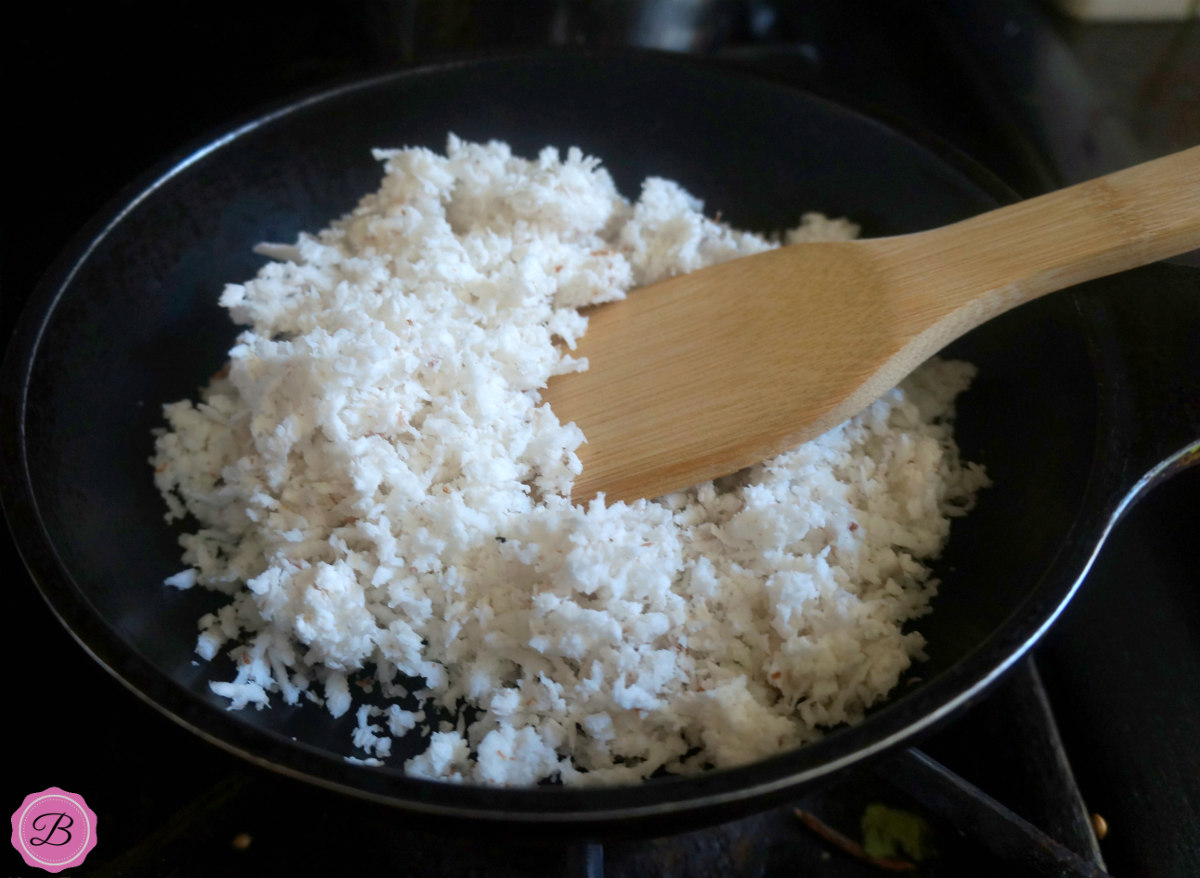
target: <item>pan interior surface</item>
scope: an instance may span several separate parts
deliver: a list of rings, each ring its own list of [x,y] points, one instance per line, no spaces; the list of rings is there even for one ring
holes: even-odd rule
[[[208,688],[209,670],[194,655],[197,619],[226,602],[220,594],[164,588],[163,579],[181,569],[176,530],[169,527],[147,463],[163,403],[191,396],[221,366],[238,330],[216,302],[224,283],[249,279],[264,261],[251,250],[260,241],[288,242],[346,212],[379,181],[370,148],[421,145],[440,151],[449,132],[470,140],[506,139],[521,156],[547,145],[577,146],[603,160],[626,196],[649,174],[675,179],[735,226],[764,231],[793,226],[805,210],[852,218],[872,237],[940,226],[996,206],[995,192],[966,165],[932,147],[821,99],[689,61],[646,55],[498,59],[409,72],[343,88],[272,113],[145,182],[141,193],[94,224],[43,283],[5,367],[19,387],[14,426],[3,438],[7,466],[20,477],[5,505],[24,555],[50,604],[88,649],[134,690],[219,744],[287,772],[422,811],[502,818],[603,819],[705,808],[788,792],[905,738],[969,696],[1054,616],[1071,585],[1046,576],[1075,520],[1094,455],[1096,381],[1069,294],[1034,303],[966,336],[948,352],[977,364],[980,376],[959,402],[958,438],[965,459],[983,463],[994,481],[970,516],[955,522],[949,547],[934,571],[943,584],[932,613],[915,626],[927,637],[929,660],[860,726],[835,731],[818,744],[742,769],[613,790],[481,790],[412,780],[395,769],[348,765],[353,712],[336,721],[313,707],[231,711]]]

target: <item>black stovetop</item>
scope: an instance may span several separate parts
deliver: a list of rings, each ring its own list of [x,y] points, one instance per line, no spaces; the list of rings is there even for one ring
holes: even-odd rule
[[[363,1],[316,14],[255,6],[175,12],[148,2],[96,5],[68,12],[47,4],[23,27],[28,55],[10,75],[10,167],[2,241],[0,328],[7,335],[30,288],[71,235],[127,182],[163,157],[244,113],[300,90],[453,52],[580,42],[590,45],[667,40],[651,12],[663,4],[490,3],[384,3]],[[1118,526],[1079,595],[1040,647],[991,697],[928,741],[921,749],[1067,845],[1086,854],[1079,818],[1100,812],[1111,828],[1100,848],[1113,874],[1200,875],[1200,606],[1192,544],[1200,516],[1200,468],[1158,487]],[[0,555],[9,561],[18,682],[9,721],[17,740],[4,788],[13,809],[26,794],[53,785],[82,792],[99,817],[99,845],[80,874],[144,875],[401,873],[415,875],[600,874],[596,848],[456,835],[454,826],[417,826],[410,815],[305,785],[250,766],[184,731],[136,699],[87,658],[44,606],[4,535]],[[930,131],[968,153],[1024,196],[1126,164],[1138,158],[1111,119],[1080,127],[1093,98],[1038,8],[1022,2],[873,4],[870,10],[751,1],[680,4],[698,9],[672,47],[707,52],[730,64],[819,91]],[[603,875],[875,875],[880,870],[845,854],[795,817],[796,806],[853,836],[865,805],[879,802],[922,815],[933,826],[939,856],[922,864],[921,875],[1033,875],[1005,851],[1007,826],[984,825],[985,841],[963,836],[938,804],[909,795],[914,754],[906,755],[782,809],[672,838],[608,840],[603,849]],[[1064,749],[1087,810],[1082,814],[1064,770]],[[12,851],[8,873],[27,874]]]

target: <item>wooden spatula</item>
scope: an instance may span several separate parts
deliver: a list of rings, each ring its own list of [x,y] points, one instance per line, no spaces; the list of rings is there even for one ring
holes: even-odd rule
[[[604,491],[610,501],[653,497],[740,469],[816,437],[864,408],[952,340],[991,318],[1027,301],[1081,282],[1200,248],[1200,146],[1139,166],[927,232],[851,242],[799,244],[729,262],[634,291],[625,300],[596,308],[576,354],[588,358],[589,370],[553,378],[543,395],[563,422],[576,421],[588,440],[579,452],[583,468],[572,495],[577,503]]]

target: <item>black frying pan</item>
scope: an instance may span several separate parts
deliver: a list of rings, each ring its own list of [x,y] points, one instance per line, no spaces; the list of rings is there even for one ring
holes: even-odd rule
[[[1198,324],[1147,317],[1175,302],[1194,319],[1200,284],[1194,271],[1161,265],[1035,302],[965,337],[950,351],[979,365],[979,379],[960,405],[959,441],[967,458],[985,462],[995,482],[971,517],[958,522],[938,572],[944,583],[934,614],[920,621],[931,658],[860,726],[835,731],[816,744],[741,768],[608,790],[488,789],[414,781],[398,770],[347,764],[352,716],[333,722],[323,710],[285,708],[231,712],[207,688],[207,668],[192,664],[197,617],[224,602],[208,592],[165,589],[162,579],[179,568],[179,552],[146,464],[161,403],[189,396],[221,365],[236,330],[215,302],[223,283],[250,277],[261,263],[250,247],[321,227],[378,182],[370,147],[419,144],[441,149],[448,130],[468,139],[503,138],[526,155],[547,144],[575,145],[603,158],[626,194],[651,172],[677,179],[735,225],[762,230],[783,228],[808,209],[853,217],[870,236],[921,230],[986,210],[1009,196],[983,172],[951,153],[820,99],[674,56],[617,55],[508,58],[448,65],[374,79],[300,101],[258,119],[144,178],[84,230],[44,280],[25,312],[4,364],[0,418],[5,511],[27,565],[48,603],[80,643],[121,682],[172,717],[221,746],[286,773],[428,814],[493,821],[565,823],[583,832],[620,823],[710,819],[779,801],[922,734],[979,695],[1039,638],[1069,600],[1116,517],[1147,482],[1196,458],[1200,431],[1195,355],[1187,346]]]

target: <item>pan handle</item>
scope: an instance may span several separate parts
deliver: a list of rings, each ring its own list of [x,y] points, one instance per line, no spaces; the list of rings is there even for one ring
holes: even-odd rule
[[[1103,470],[1097,474],[1113,492],[1117,516],[1123,514],[1149,489],[1182,469],[1200,463],[1200,268],[1168,263],[1159,263],[1079,286],[1075,298],[1076,306],[1092,329],[1087,342],[1100,379],[1100,446]]]

